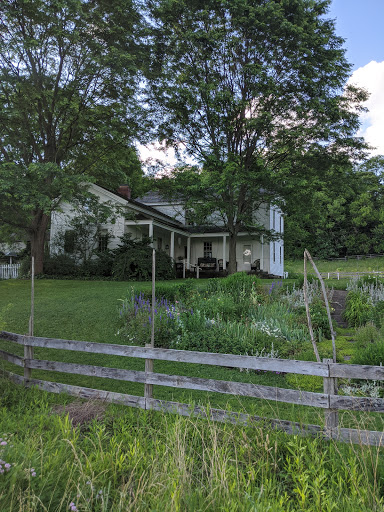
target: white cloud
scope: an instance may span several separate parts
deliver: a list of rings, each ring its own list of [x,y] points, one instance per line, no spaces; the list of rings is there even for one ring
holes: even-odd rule
[[[363,88],[369,92],[370,96],[365,105],[369,111],[361,116],[362,125],[358,135],[364,137],[367,143],[374,148],[371,155],[384,154],[384,61],[380,62],[372,61],[371,62],[355,71],[354,72],[348,82]]]

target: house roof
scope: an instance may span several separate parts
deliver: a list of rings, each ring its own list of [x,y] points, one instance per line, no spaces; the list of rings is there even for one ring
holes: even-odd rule
[[[170,200],[163,195],[158,191],[150,191],[143,196],[139,198],[136,198],[136,201],[143,203],[147,205],[156,204],[160,205],[161,204],[169,204]]]
[[[142,211],[146,213],[151,216],[156,215],[154,216],[159,217],[166,223],[172,225],[180,229],[181,228],[185,229],[184,224],[174,219],[174,218],[163,213],[159,210],[147,204],[136,199],[127,198],[127,197],[115,191],[113,191],[104,187],[99,187],[125,200],[127,203],[137,207]]]

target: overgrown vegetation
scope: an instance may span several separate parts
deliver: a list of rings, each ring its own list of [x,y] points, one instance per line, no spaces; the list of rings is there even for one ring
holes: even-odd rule
[[[302,350],[308,348],[310,340],[306,319],[302,292],[294,287],[290,290],[282,286],[282,281],[273,281],[268,289],[262,286],[262,282],[245,273],[241,272],[222,279],[214,279],[208,280],[204,290],[191,289],[189,293],[183,295],[173,292],[171,298],[166,290],[157,290],[155,311],[156,346],[192,350],[277,357],[297,356]],[[128,343],[144,345],[150,337],[152,317],[150,302],[143,294],[132,288],[128,297],[123,301],[120,313],[122,324],[118,334],[125,334]],[[314,328],[319,340],[329,335],[329,327],[325,308],[321,298],[320,286],[315,280],[310,287],[309,298]]]
[[[65,396],[50,395],[35,389],[25,390],[0,380],[0,439],[0,457],[4,471],[0,476],[0,510],[106,512],[162,510],[207,511],[305,511],[342,510],[346,512],[384,510],[382,497],[384,472],[379,449],[337,444],[319,439],[306,439],[271,431],[263,425],[249,427],[213,423],[208,421],[113,406],[103,409],[90,403],[86,408],[80,403],[69,404]]]
[[[77,254],[70,254],[63,252],[45,257],[44,265],[45,273],[42,277],[49,278],[74,279],[101,279],[125,281],[147,281],[151,279],[152,273],[152,255],[151,240],[145,237],[141,239],[132,239],[129,233],[120,238],[120,243],[117,248],[102,251],[92,250],[92,258],[79,258]],[[166,280],[175,278],[175,266],[170,256],[163,251],[156,251],[156,279]],[[25,276],[30,272],[30,258],[22,265],[21,274]]]
[[[384,313],[384,281],[371,276],[362,277],[351,280],[347,288],[349,292],[347,296],[345,315],[346,319],[351,326],[360,326],[364,325],[369,321],[373,321],[379,328],[382,325]]]

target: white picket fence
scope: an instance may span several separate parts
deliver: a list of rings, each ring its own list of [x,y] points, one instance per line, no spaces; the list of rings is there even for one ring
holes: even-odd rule
[[[5,265],[0,265],[0,279],[4,279],[17,278],[19,274],[19,272],[21,265],[19,264],[3,264]]]

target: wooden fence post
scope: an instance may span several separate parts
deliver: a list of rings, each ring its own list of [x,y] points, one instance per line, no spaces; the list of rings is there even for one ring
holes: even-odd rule
[[[32,255],[31,270],[31,311],[29,321],[29,325],[28,336],[33,336],[34,328],[34,258]],[[24,347],[24,359],[33,359],[34,354],[34,350],[32,346],[26,345]],[[32,369],[24,367],[24,383],[31,378]]]
[[[325,433],[327,437],[335,437],[334,433],[337,429],[339,424],[338,417],[338,411],[334,409],[329,408],[324,410],[325,420]],[[331,395],[337,395],[337,379],[332,377],[324,377],[323,379],[324,393]],[[328,364],[333,363],[333,359],[329,359],[325,358],[327,359],[323,359],[323,363]]]
[[[152,294],[151,317],[151,343],[146,345],[146,347],[154,348],[154,343],[155,321],[155,300],[156,302],[155,293],[155,250],[153,247],[152,256]],[[145,373],[153,373],[154,367],[153,359],[145,359]],[[153,398],[153,384],[145,384],[144,394],[145,398]]]

